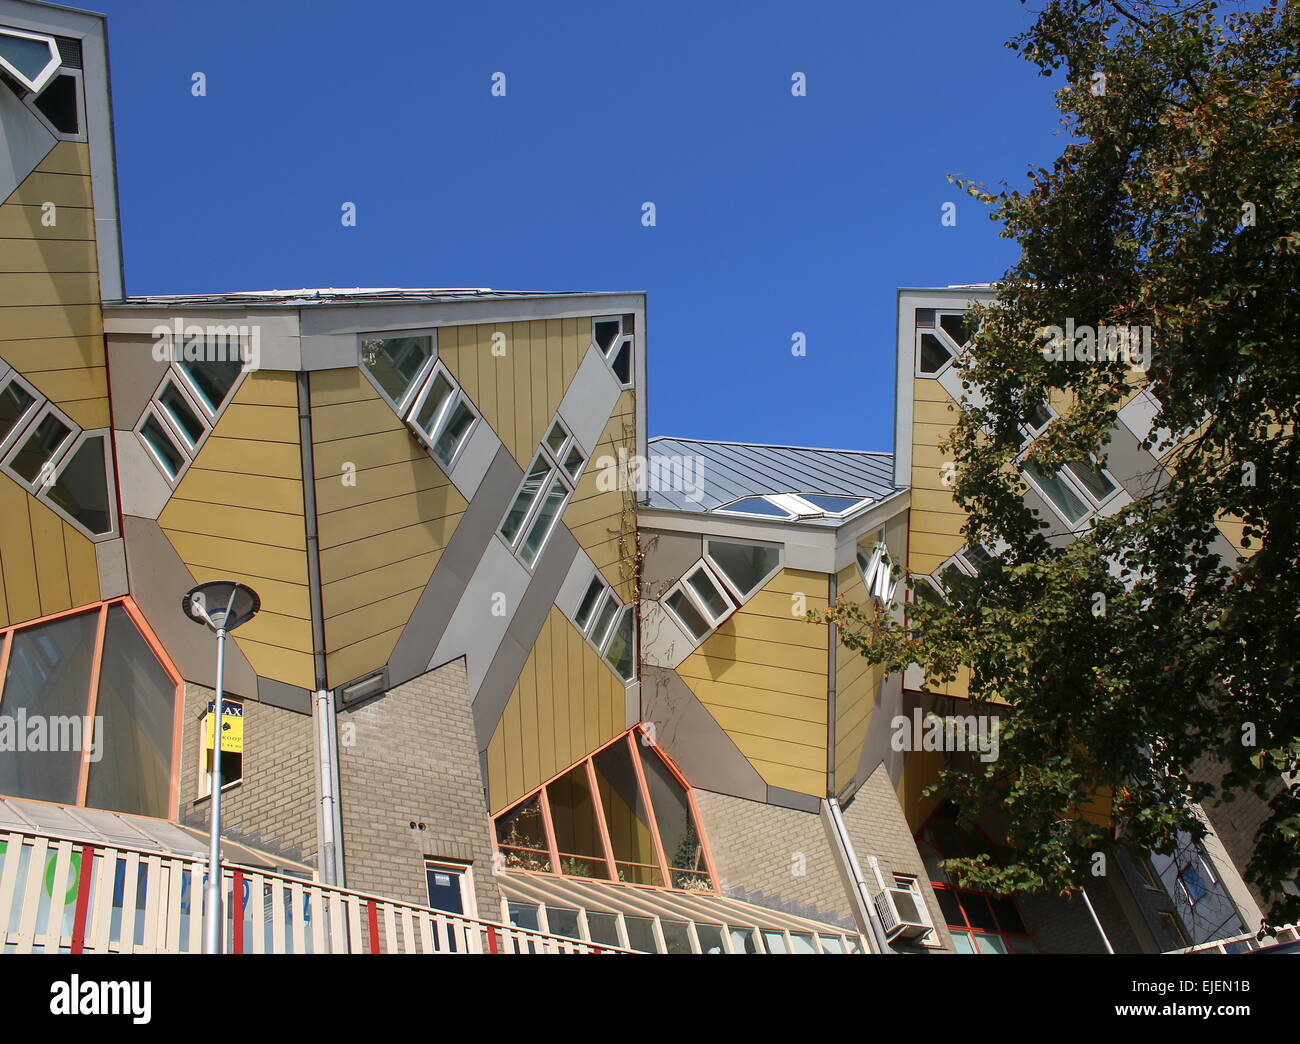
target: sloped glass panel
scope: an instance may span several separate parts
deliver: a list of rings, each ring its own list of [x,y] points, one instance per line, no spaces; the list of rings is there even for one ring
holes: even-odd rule
[[[568,494],[567,488],[557,478],[552,484],[522,544],[521,555],[524,562],[530,566],[534,564],[546,542]]]
[[[701,639],[710,629],[710,625],[682,590],[677,589],[666,600],[668,605],[695,639]]]
[[[432,448],[435,456],[444,464],[449,464],[464,441],[476,418],[463,399],[458,399]]]
[[[863,498],[858,497],[816,494],[800,494],[801,499],[807,501],[823,511],[830,513],[838,513],[846,511],[862,502]]]
[[[107,475],[106,436],[94,435],[85,438],[60,470],[58,477],[48,494],[49,500],[92,533],[101,534],[112,531],[112,522]]]
[[[733,607],[730,602],[719,590],[712,578],[704,569],[700,568],[688,577],[687,582],[700,598],[702,603],[712,616],[716,619],[725,615],[731,611]]]
[[[24,417],[35,401],[33,397],[20,385],[11,380],[0,392],[0,441],[7,437]]]
[[[593,335],[597,345],[602,353],[607,355],[621,331],[621,322],[617,319],[612,320],[601,320],[593,322]]]
[[[214,415],[221,408],[243,369],[243,361],[235,360],[193,360],[181,361],[179,365],[196,391]],[[231,351],[237,350],[237,346],[231,345]]]
[[[609,873],[585,764],[585,761],[546,787],[560,862],[560,872],[567,876],[609,880]]]
[[[89,696],[90,674],[96,639],[99,612],[88,612],[15,631],[4,688],[0,729],[10,733],[3,737],[6,752],[0,758],[0,794],[72,805],[76,802]]]
[[[954,343],[960,347],[964,346],[969,339],[968,325],[965,316],[961,314],[942,314],[939,318],[939,325],[952,339]]]
[[[932,374],[937,372],[955,356],[933,333],[923,333],[920,338],[920,358],[919,371],[924,374]]]
[[[59,61],[53,39],[46,37],[33,38],[13,34],[4,30],[0,30],[0,57],[31,84],[37,84],[41,76],[51,64]]]
[[[140,434],[170,478],[175,478],[183,466],[185,459],[169,435],[153,415],[147,417],[140,429]]]
[[[159,402],[192,449],[202,437],[205,431],[205,426],[196,414],[184,396],[172,381],[168,381],[159,397]]]
[[[630,681],[635,675],[634,652],[634,620],[631,606],[625,608],[614,630],[605,653],[606,658],[617,674],[625,681]]]
[[[442,373],[437,373],[420,402],[412,422],[428,438],[432,438],[440,417],[454,393],[452,385]]]
[[[426,336],[371,338],[362,340],[361,357],[362,363],[389,397],[395,402],[400,403],[413,383],[433,354],[432,339]]]
[[[71,429],[52,413],[47,413],[37,424],[11,462],[11,468],[29,483],[34,483],[49,460],[71,434]]]
[[[165,818],[169,815],[171,770],[174,756],[173,741],[177,688],[123,607],[113,604],[108,610],[96,712],[103,720],[103,758],[90,766],[86,804],[125,813]]]
[[[543,820],[539,796],[535,795],[496,820],[497,841],[503,857],[505,869],[514,869],[550,872],[552,868]]]
[[[663,881],[651,831],[649,817],[627,744],[627,738],[623,738],[597,753],[593,759],[600,794],[606,817],[618,878],[622,882],[647,885],[662,885]]]
[[[639,742],[635,745],[640,757],[654,813],[670,874],[672,887],[695,891],[710,891],[712,887],[698,828],[692,815],[685,789],[652,746]]]
[[[1078,521],[1088,514],[1088,508],[1083,502],[1065,483],[1057,474],[1049,476],[1037,464],[1027,461],[1022,464],[1022,469],[1034,479],[1043,494],[1063,516],[1073,523]]]
[[[1086,462],[1076,462],[1066,465],[1069,471],[1099,503],[1105,500],[1117,490],[1116,484],[1103,472],[1090,463]]]
[[[790,518],[790,513],[763,497],[756,496],[744,498],[732,504],[716,509],[718,512],[755,514],[781,518]]]
[[[585,630],[597,603],[606,586],[598,575],[591,582],[581,602],[575,615],[575,622],[579,629]]]
[[[708,554],[741,598],[747,598],[767,576],[776,569],[780,558],[780,549],[775,546],[737,543],[711,539],[708,543]]]
[[[544,458],[539,455],[534,461],[520,488],[518,493],[500,528],[501,535],[512,545],[521,527],[551,470]]]

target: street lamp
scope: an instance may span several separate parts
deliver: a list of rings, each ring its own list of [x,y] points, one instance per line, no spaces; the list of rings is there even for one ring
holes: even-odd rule
[[[221,804],[221,735],[223,718],[224,652],[226,634],[252,619],[261,607],[260,599],[256,592],[244,585],[228,581],[215,581],[198,585],[186,593],[182,600],[182,611],[187,618],[212,630],[217,636],[216,694],[213,710],[213,748],[211,766],[211,801],[210,852],[206,900],[208,915],[204,927],[204,953],[214,954],[221,953],[224,924],[220,864]]]

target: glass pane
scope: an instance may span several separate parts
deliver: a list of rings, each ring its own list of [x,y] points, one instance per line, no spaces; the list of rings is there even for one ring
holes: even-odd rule
[[[555,423],[546,437],[546,443],[554,455],[559,455],[568,436],[562,426],[558,423]]]
[[[617,928],[617,915],[606,913],[587,911],[587,918],[590,940],[595,943],[611,946],[621,946]]]
[[[1042,430],[1051,420],[1053,415],[1046,404],[1040,401],[1033,406],[1030,412],[1027,424],[1031,431],[1036,433]]]
[[[976,950],[970,934],[965,932],[952,932],[951,935],[956,953],[974,954]]]
[[[121,604],[108,609],[96,713],[103,718],[105,758],[90,765],[87,805],[128,813],[164,818],[169,816],[171,771],[174,757],[173,738],[176,704],[176,687]]]
[[[703,924],[696,922],[696,932],[702,954],[721,954],[725,952],[723,944],[722,927],[716,924]]]
[[[1080,499],[1063,481],[1058,475],[1047,476],[1042,469],[1032,462],[1022,463],[1022,469],[1034,479],[1040,489],[1058,511],[1071,522],[1077,522],[1088,513],[1088,509]]]
[[[702,602],[714,619],[724,616],[731,611],[732,607],[728,599],[721,593],[713,580],[705,570],[700,568],[688,577],[687,583],[699,596]]]
[[[153,415],[147,417],[140,429],[140,434],[153,452],[169,476],[175,478],[183,466],[185,459],[170,437]]]
[[[649,953],[659,952],[653,929],[653,920],[647,917],[625,915],[624,920],[631,949]]]
[[[820,938],[823,952],[830,954],[843,954],[846,952],[841,938],[837,936],[821,935]]]
[[[495,820],[498,845],[502,853],[506,869],[513,869],[551,872],[551,860],[544,826],[539,797],[535,795]]]
[[[624,340],[611,362],[611,366],[621,385],[629,385],[631,381],[631,340]]]
[[[578,473],[581,469],[585,460],[585,456],[581,450],[575,446],[570,449],[563,463],[564,471],[572,478],[576,477]]]
[[[594,755],[593,761],[619,880],[628,883],[662,886],[663,882],[649,824],[649,816],[638,782],[625,737]]]
[[[361,356],[362,363],[389,397],[395,402],[401,401],[415,379],[432,356],[432,342],[431,337],[405,337],[366,339],[362,341]]]
[[[457,401],[448,420],[433,447],[434,454],[442,463],[447,464],[453,459],[458,449],[465,439],[476,417],[462,399]]]
[[[1070,472],[1098,502],[1103,501],[1115,492],[1118,487],[1108,476],[1090,463],[1082,462],[1076,462],[1067,466]]]
[[[829,513],[837,513],[846,511],[855,505],[861,503],[864,498],[856,497],[815,494],[800,494],[801,499],[805,500],[822,510]]]
[[[755,954],[760,952],[756,943],[753,930],[749,928],[730,927],[729,932],[733,954]]]
[[[580,939],[580,929],[577,910],[570,908],[556,907],[547,905],[547,915],[550,933],[574,939]]]
[[[603,354],[608,354],[615,340],[621,332],[621,325],[618,319],[612,320],[602,320],[593,322],[593,334],[597,345]]]
[[[172,382],[168,381],[159,397],[159,401],[168,415],[176,424],[179,430],[186,439],[191,448],[195,446],[204,433],[205,427],[181,392]]]
[[[699,831],[691,812],[686,792],[679,781],[653,747],[638,741],[637,746],[666,859],[669,866],[672,887],[695,891],[711,890],[712,883],[708,873]]]
[[[60,74],[53,79],[48,86],[33,102],[37,109],[47,117],[56,130],[63,134],[78,134],[80,127],[77,81],[72,75]]]
[[[552,527],[568,495],[567,488],[556,478],[547,493],[544,501],[523,541],[521,557],[526,564],[530,566],[534,564],[546,542]]]
[[[538,917],[539,906],[535,904],[510,902],[508,908],[510,923],[513,927],[535,931],[539,930],[540,923]]]
[[[579,628],[585,631],[597,601],[605,589],[605,585],[598,575],[591,582],[581,602],[575,615],[575,622]]]
[[[956,897],[951,890],[944,888],[936,888],[935,895],[946,924],[951,927],[966,927],[966,922]]]
[[[28,392],[14,381],[10,381],[0,393],[0,439],[7,437],[35,401]]]
[[[464,898],[462,888],[462,873],[440,867],[426,867],[426,878],[428,897],[428,905],[433,909],[457,915],[464,914]]]
[[[415,426],[429,438],[433,437],[434,430],[441,414],[454,393],[453,387],[443,374],[439,373],[435,376],[412,419]]]
[[[687,922],[673,921],[660,918],[660,925],[668,954],[690,954],[694,952],[691,944]]]
[[[790,937],[792,941],[792,952],[796,954],[815,954],[817,951],[811,935],[792,932]]]
[[[767,952],[771,954],[784,954],[789,952],[787,946],[784,933],[779,931],[765,930],[762,933],[764,944]]]
[[[1003,932],[1025,934],[1027,930],[1020,916],[1014,901],[1008,898],[996,897],[988,897],[988,901],[997,919],[999,929]]]
[[[963,891],[958,893],[961,904],[971,927],[985,931],[997,931],[997,924],[984,896],[977,894]]]
[[[965,345],[969,339],[969,335],[964,315],[958,314],[944,314],[939,317],[939,325],[952,339],[954,343],[960,347]]]
[[[34,81],[53,59],[49,42],[44,39],[31,39],[0,32],[0,55],[30,81]]]
[[[182,361],[179,365],[210,410],[217,413],[243,370],[243,362],[237,359],[227,361],[221,360]]]
[[[500,528],[501,535],[509,542],[513,542],[529,511],[551,471],[550,467],[540,455],[533,463],[515,499]]]
[[[926,374],[934,374],[953,358],[953,354],[933,333],[922,333],[920,340],[920,361],[919,372]]]
[[[567,876],[608,879],[609,874],[587,774],[585,761],[546,787],[560,862],[560,872]]]
[[[779,562],[780,552],[779,547],[735,543],[716,540],[708,540],[708,555],[741,597],[748,597],[765,578],[776,569]]]
[[[76,803],[92,663],[99,614],[91,611],[14,632],[3,696],[3,715],[21,729],[21,735],[14,735],[14,746],[22,745],[27,749],[7,751],[0,759],[0,794],[59,803]]]
[[[773,517],[786,518],[790,517],[790,513],[763,497],[747,497],[725,507],[718,508],[717,511],[765,515]]]
[[[71,434],[71,429],[56,416],[51,413],[45,415],[37,424],[35,429],[29,436],[11,462],[12,469],[30,483],[34,483],[40,475],[43,467],[55,452]]]
[[[677,589],[667,599],[668,606],[673,610],[695,639],[699,639],[710,630],[710,625],[702,616],[682,590]]]
[[[614,631],[605,654],[607,660],[621,678],[625,681],[630,681],[635,675],[633,631],[634,621],[631,606],[625,608]]]
[[[599,646],[603,644],[613,619],[619,608],[618,603],[612,594],[602,602],[594,625],[591,632],[592,641]]]
[[[98,435],[86,438],[60,470],[58,478],[48,494],[50,500],[93,534],[109,533],[112,527],[108,492],[105,436]]]
[[[1009,951],[1002,939],[995,935],[978,934],[974,936],[978,948],[978,952],[982,954],[1005,954]]]

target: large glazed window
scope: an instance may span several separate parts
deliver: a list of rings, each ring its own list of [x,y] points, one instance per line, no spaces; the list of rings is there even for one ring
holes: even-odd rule
[[[714,879],[691,791],[639,727],[616,738],[495,818],[498,846],[507,869],[546,871],[558,865],[560,875],[608,880],[688,891],[715,891]]]
[[[585,454],[561,422],[555,420],[544,438],[513,502],[499,528],[499,534],[530,570],[537,562],[574,491],[574,484],[586,461]]]
[[[107,433],[88,433],[82,437],[58,472],[58,477],[42,496],[59,509],[89,536],[100,536],[111,533],[114,527],[114,512],[109,482],[110,468]]]
[[[434,350],[432,336],[402,336],[404,337],[364,338],[361,342],[361,363],[379,387],[399,410],[406,405],[408,395],[424,375],[433,358]]]
[[[167,818],[174,814],[177,755],[174,740],[179,704],[179,674],[162,660],[145,624],[129,600],[123,599],[0,632],[0,728],[23,727],[22,749],[8,748],[0,758],[0,795]]]
[[[57,45],[53,37],[7,28],[0,28],[0,68],[12,76],[22,86],[35,93],[41,91],[56,74],[60,65],[60,59]]]
[[[178,362],[180,370],[209,413],[214,416],[220,411],[245,368],[241,360],[209,360],[191,361],[187,360]]]
[[[781,558],[780,545],[730,541],[709,538],[706,544],[706,556],[740,599],[746,599],[774,574],[779,567]]]

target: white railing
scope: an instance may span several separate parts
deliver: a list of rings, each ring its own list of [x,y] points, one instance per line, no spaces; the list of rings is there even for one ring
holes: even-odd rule
[[[201,946],[207,860],[22,832],[0,833],[0,953],[199,953]],[[631,952],[441,912],[416,905],[282,875],[224,865],[225,953],[590,953]]]
[[[1223,954],[1255,951],[1269,946],[1287,943],[1300,942],[1300,925],[1293,925],[1278,929],[1272,934],[1257,940],[1255,933],[1248,933],[1210,942],[1204,943],[1168,952],[1175,954]]]

